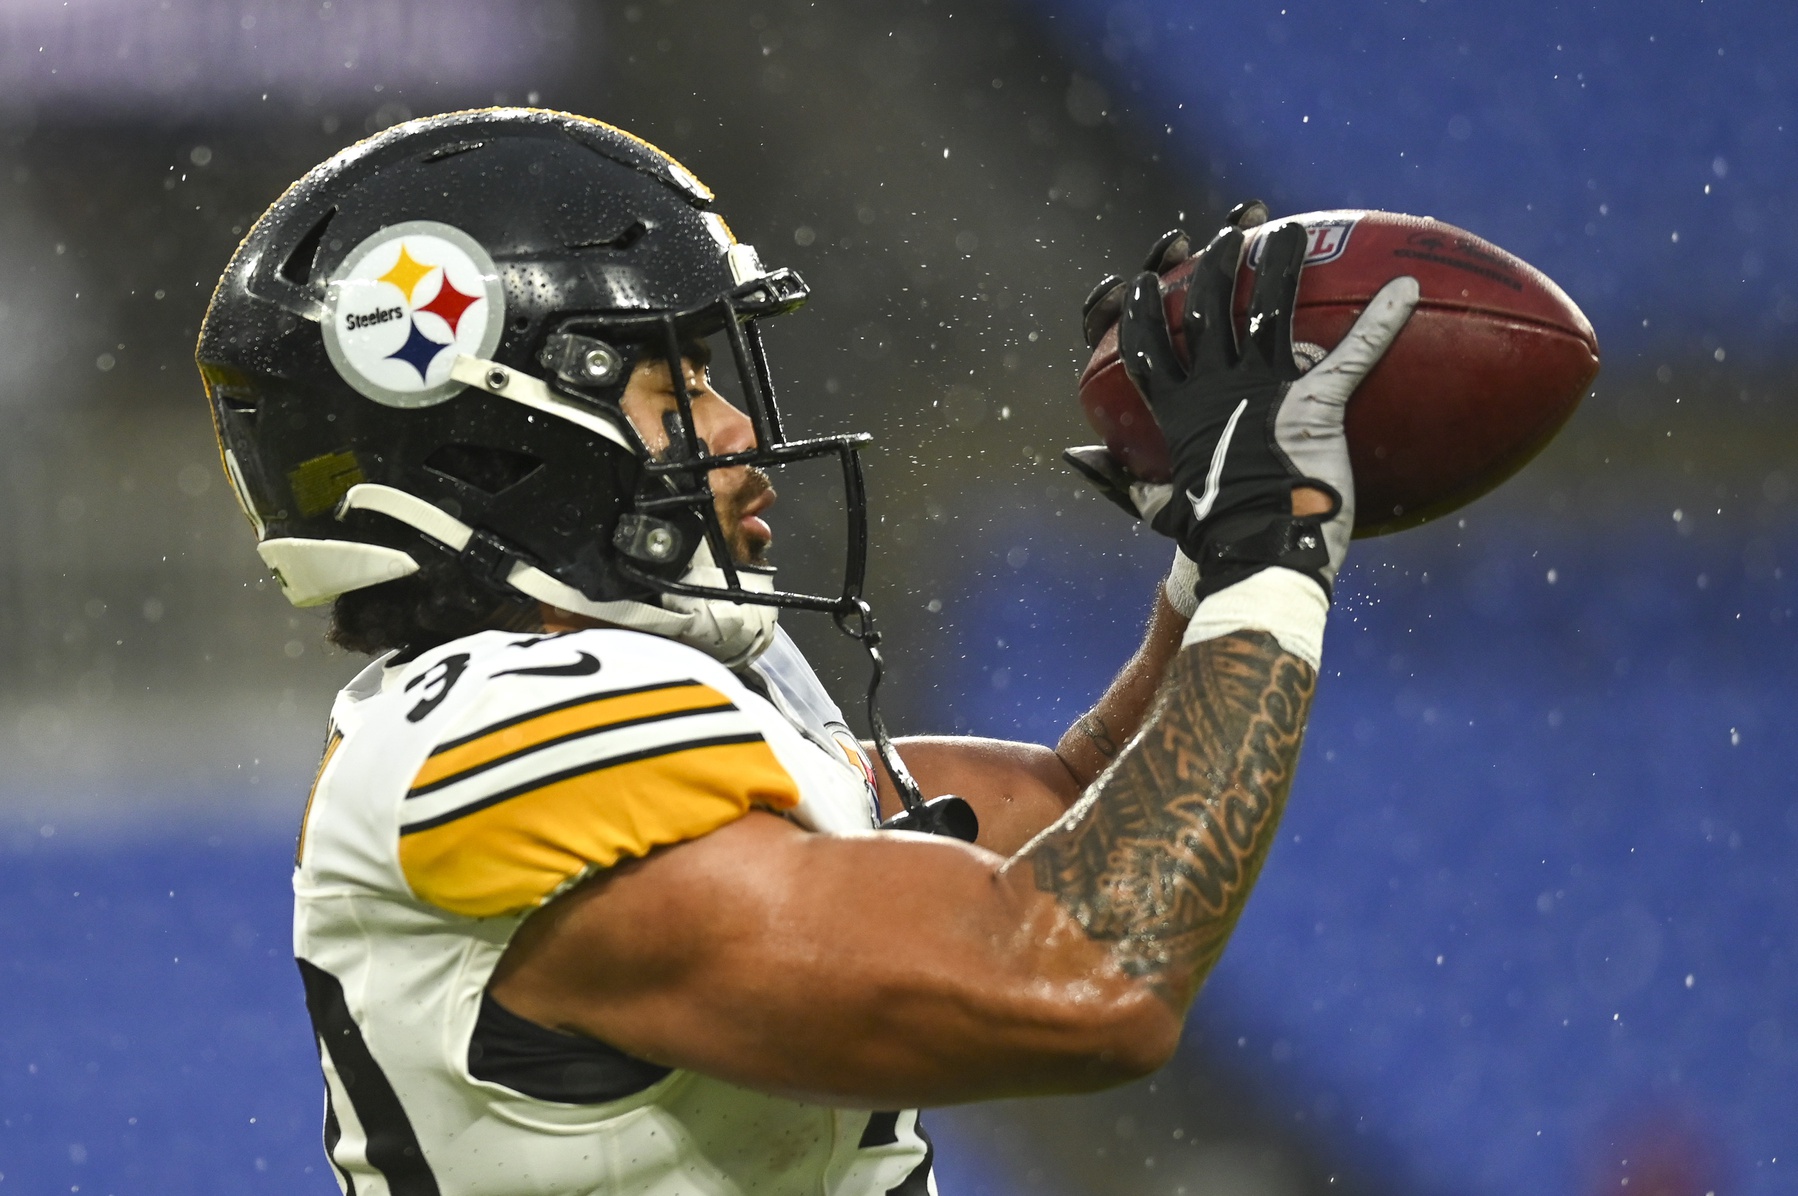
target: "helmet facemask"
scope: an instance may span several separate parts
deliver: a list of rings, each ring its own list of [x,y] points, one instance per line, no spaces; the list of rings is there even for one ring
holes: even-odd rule
[[[852,610],[862,597],[866,562],[867,529],[866,498],[858,450],[872,439],[864,433],[787,440],[754,310],[729,295],[702,311],[660,317],[636,356],[639,363],[656,357],[667,364],[675,400],[668,450],[646,459],[631,513],[620,520],[612,544],[619,573],[663,594],[835,613]],[[840,584],[835,593],[795,592],[774,587],[772,569],[748,561],[719,517],[711,477],[714,471],[742,468],[765,477],[767,471],[825,458],[834,458],[842,477],[848,535]],[[719,455],[700,437],[683,361],[691,355],[686,346],[709,331],[723,338],[742,403],[756,435],[753,448]],[[666,562],[685,559],[696,531],[719,577],[709,583],[669,572]],[[766,293],[759,280],[750,287],[752,295]]]

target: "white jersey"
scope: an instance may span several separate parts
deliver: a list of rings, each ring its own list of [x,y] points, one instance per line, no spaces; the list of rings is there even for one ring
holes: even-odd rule
[[[327,1081],[325,1144],[343,1189],[358,1196],[729,1196],[870,1196],[934,1194],[930,1147],[914,1111],[869,1113],[794,1102],[636,1059],[602,1042],[537,1026],[502,1009],[484,990],[510,938],[533,910],[595,870],[711,831],[761,806],[820,833],[867,833],[876,818],[871,768],[834,706],[785,633],[743,678],[695,650],[652,635],[608,628],[545,637],[489,631],[436,648],[403,665],[371,664],[336,699],[330,741],[302,826],[295,876],[295,946]]]

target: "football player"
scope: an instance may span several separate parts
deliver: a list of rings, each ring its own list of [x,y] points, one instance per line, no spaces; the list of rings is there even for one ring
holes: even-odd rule
[[[1185,1011],[1225,943],[1276,833],[1315,685],[1328,597],[1353,518],[1343,404],[1409,316],[1417,288],[1404,278],[1383,290],[1340,346],[1308,373],[1294,365],[1289,326],[1306,239],[1295,225],[1269,234],[1242,345],[1228,308],[1244,235],[1231,226],[1203,249],[1182,321],[1188,359],[1174,352],[1154,272],[1103,290],[1088,315],[1122,309],[1123,360],[1167,435],[1176,469],[1171,485],[1134,483],[1090,451],[1079,457],[1125,507],[1181,549],[1139,652],[1058,748],[953,738],[889,742],[870,698],[871,758],[775,619],[780,609],[823,611],[876,653],[861,581],[867,542],[857,436],[787,438],[757,324],[804,302],[804,283],[735,239],[700,182],[668,155],[616,128],[560,113],[492,109],[407,122],[343,152],[305,175],[255,224],[219,281],[197,349],[227,472],[280,587],[296,605],[332,603],[332,639],[378,657],[339,694],[298,840],[294,941],[326,1082],[325,1147],[345,1191],[456,1196],[766,1192],[854,1196],[935,1191],[919,1105],[1103,1088],[1155,1070],[1174,1050]],[[851,531],[840,593],[784,592],[769,565],[771,469],[816,460],[840,469]],[[713,389],[713,368],[735,371],[742,409]],[[1158,245],[1152,266],[1188,250],[1180,237]]]

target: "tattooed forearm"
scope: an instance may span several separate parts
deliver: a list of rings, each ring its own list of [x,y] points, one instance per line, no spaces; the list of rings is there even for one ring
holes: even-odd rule
[[[1221,953],[1271,845],[1289,791],[1315,682],[1314,672],[1265,633],[1244,631],[1182,649],[1142,731],[1071,812],[1026,849],[1038,889],[1051,894],[1093,939],[1113,943],[1123,968],[1148,980],[1165,999],[1183,1009]]]

